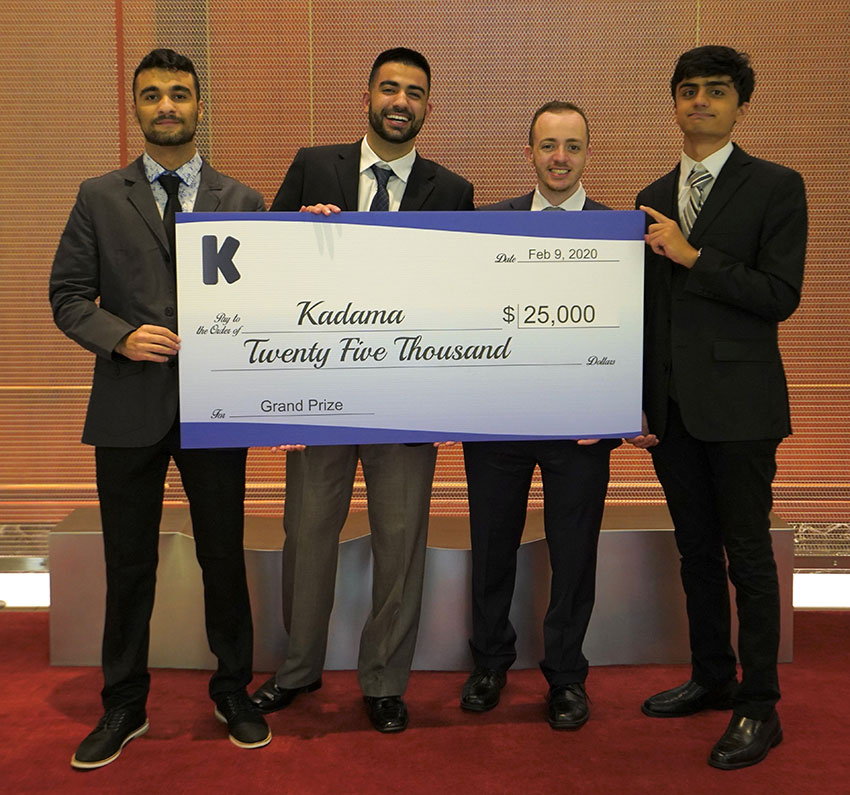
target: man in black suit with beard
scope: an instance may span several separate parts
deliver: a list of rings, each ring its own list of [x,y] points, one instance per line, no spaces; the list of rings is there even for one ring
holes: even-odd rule
[[[409,718],[402,696],[407,686],[419,622],[430,499],[436,456],[434,445],[365,444],[317,446],[288,445],[284,526],[286,537],[283,552],[283,616],[289,639],[286,661],[251,697],[264,713],[286,708],[298,694],[319,689],[327,645],[328,626],[334,598],[339,535],[348,513],[357,463],[361,462],[366,483],[374,567],[371,611],[362,632],[358,665],[359,681],[372,725],[380,732],[404,731]],[[271,207],[273,211],[308,211],[327,214],[343,211],[473,210],[473,187],[468,181],[418,154],[413,144],[430,110],[430,68],[424,55],[402,47],[382,52],[374,62],[362,100],[368,123],[366,136],[356,143],[306,148],[297,153]],[[404,256],[403,252],[385,252],[386,257]]]
[[[730,141],[734,126],[747,116],[755,78],[747,56],[728,47],[706,46],[682,54],[670,82],[676,118],[685,139],[679,165],[639,193],[636,204],[649,215],[647,234],[644,382],[645,433],[631,442],[649,448],[673,518],[690,630],[692,674],[686,683],[648,698],[642,712],[653,717],[681,717],[707,709],[734,709],[728,727],[709,755],[709,764],[725,770],[759,763],[783,738],[775,706],[780,696],[777,672],[780,620],[779,588],[769,529],[777,446],[791,432],[786,381],[777,339],[778,324],[792,314],[800,301],[807,233],[807,211],[803,180],[796,171],[749,155]],[[736,658],[730,642],[730,612],[726,563],[736,592],[742,682],[736,682]]]
[[[517,554],[524,528],[530,484],[535,466],[540,466],[544,492],[544,523],[552,570],[550,603],[544,622],[544,658],[540,665],[549,685],[547,719],[554,729],[579,729],[589,718],[585,685],[589,665],[581,650],[594,603],[597,545],[608,482],[610,452],[620,441],[529,440],[525,441],[464,442],[464,454],[468,488],[472,550],[472,603],[473,635],[470,641],[475,666],[461,693],[461,708],[480,713],[497,706],[508,669],[516,659],[516,632],[508,619],[516,576]],[[478,209],[485,210],[595,211],[611,209],[589,199],[580,181],[589,152],[589,128],[584,111],[569,102],[549,102],[534,113],[525,152],[537,175],[537,187],[531,193]]]

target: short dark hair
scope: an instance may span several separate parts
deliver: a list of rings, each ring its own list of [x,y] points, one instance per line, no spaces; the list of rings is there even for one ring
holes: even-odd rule
[[[587,144],[589,145],[590,134],[589,131],[589,124],[585,112],[578,106],[570,102],[558,101],[551,101],[546,103],[536,110],[533,116],[529,129],[528,140],[529,146],[533,146],[533,133],[536,122],[543,113],[550,112],[555,113],[574,112],[580,115],[585,122],[587,137]]]
[[[386,63],[401,63],[405,65],[419,68],[425,73],[428,84],[426,88],[430,91],[431,73],[429,64],[426,58],[420,52],[404,47],[396,47],[382,52],[378,55],[373,64],[368,79],[368,85],[371,86],[376,74],[380,67]]]
[[[200,82],[194,64],[188,57],[181,55],[171,49],[159,48],[151,51],[141,60],[134,73],[132,86],[134,99],[135,97],[136,79],[141,71],[149,69],[156,69],[185,72],[193,76],[195,84],[196,98],[200,100]]]
[[[755,85],[755,76],[747,53],[737,51],[730,47],[710,45],[696,48],[683,53],[679,58],[671,80],[671,93],[675,102],[677,86],[683,81],[695,77],[707,77],[717,75],[729,75],[738,94],[738,106],[750,100]]]

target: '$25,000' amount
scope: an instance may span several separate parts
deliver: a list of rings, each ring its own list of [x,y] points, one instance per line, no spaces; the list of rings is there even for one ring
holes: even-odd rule
[[[571,305],[564,304],[558,305],[504,305],[502,312],[502,319],[504,323],[515,324],[520,328],[528,327],[592,325],[596,319],[596,308],[593,304],[581,305],[577,304]]]

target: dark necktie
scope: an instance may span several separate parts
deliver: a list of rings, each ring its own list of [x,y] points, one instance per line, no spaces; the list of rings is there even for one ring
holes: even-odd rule
[[[550,205],[543,208],[541,209],[544,211],[565,211],[563,207]]]
[[[687,237],[692,229],[704,201],[704,193],[713,180],[713,175],[700,163],[696,163],[687,179],[687,186],[689,190],[688,200],[682,212],[681,227],[683,234]]]
[[[178,195],[179,186],[181,182],[181,178],[177,175],[173,173],[164,173],[159,176],[158,180],[166,192],[168,196],[163,215],[163,222],[168,240],[173,262],[175,256],[175,213],[182,211]]]
[[[377,188],[376,193],[370,205],[370,211],[389,211],[389,195],[387,189],[387,184],[389,179],[393,173],[391,170],[382,168],[376,164],[371,167],[377,182]]]

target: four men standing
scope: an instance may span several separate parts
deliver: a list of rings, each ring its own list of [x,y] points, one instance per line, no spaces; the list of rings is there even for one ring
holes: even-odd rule
[[[95,445],[107,573],[107,606],[103,653],[105,715],[71,760],[74,768],[97,768],[114,760],[128,741],[146,731],[147,648],[165,470],[172,457],[184,478],[203,575],[208,638],[220,664],[209,685],[216,712],[239,747],[262,747],[272,738],[263,716],[320,687],[335,583],[339,533],[347,516],[358,460],[366,480],[374,562],[373,605],[361,637],[358,673],[371,723],[381,732],[402,731],[409,721],[404,700],[418,627],[430,496],[436,453],[432,445],[284,446],[288,450],[282,611],[289,638],[287,659],[250,699],[252,632],[242,548],[245,450],[181,450],[177,414],[177,352],[173,226],[175,210],[261,211],[260,194],[213,170],[196,152],[193,133],[204,111],[192,62],[169,50],[154,50],[137,67],[133,85],[136,114],[146,140],[145,154],[129,167],[83,183],[55,257],[49,290],[57,326],[98,357],[83,440]],[[701,47],[682,55],[671,82],[677,121],[685,137],[680,166],[641,192],[637,203],[650,217],[647,233],[644,402],[647,426],[631,443],[650,449],[674,519],[690,626],[694,673],[688,683],[647,699],[642,710],[653,717],[677,717],[708,708],[734,708],[728,729],[711,753],[710,765],[730,769],[758,763],[783,737],[776,711],[779,597],[768,522],[777,443],[790,432],[787,395],[775,329],[799,303],[806,235],[806,199],[799,173],[747,155],[729,141],[734,125],[747,114],[754,78],[746,56],[724,47]],[[473,671],[460,696],[463,709],[483,712],[497,705],[514,653],[515,632],[508,618],[532,472],[539,464],[544,484],[544,518],[552,568],[552,590],[544,630],[549,725],[577,729],[589,718],[584,684],[588,664],[581,651],[594,600],[597,543],[609,473],[610,440],[465,443],[473,556]],[[400,47],[377,56],[362,100],[369,126],[362,142],[299,150],[271,208],[329,214],[342,211],[472,210],[474,189],[465,179],[418,155],[413,144],[430,109],[430,66],[420,53]],[[580,181],[590,146],[585,113],[570,103],[552,102],[537,110],[525,152],[538,177],[534,192],[483,210],[607,210],[587,197]],[[729,608],[724,551],[737,595],[743,682],[736,685],[736,659],[729,642]]]

